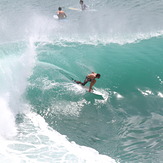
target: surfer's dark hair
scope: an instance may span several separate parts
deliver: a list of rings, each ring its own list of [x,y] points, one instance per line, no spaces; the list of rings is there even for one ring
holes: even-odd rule
[[[100,78],[101,75],[100,74],[96,74],[96,77],[99,78]]]
[[[57,9],[60,11],[63,9],[60,7]]]

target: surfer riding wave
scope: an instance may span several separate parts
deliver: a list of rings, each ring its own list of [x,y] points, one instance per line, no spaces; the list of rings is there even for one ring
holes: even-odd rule
[[[79,81],[74,81],[78,84],[80,84],[84,86],[85,85],[89,82],[90,82],[89,91],[90,93],[92,89],[92,88],[96,82],[96,80],[94,79],[98,78],[98,79],[102,76],[100,74],[93,72],[92,73],[87,75],[83,83]]]

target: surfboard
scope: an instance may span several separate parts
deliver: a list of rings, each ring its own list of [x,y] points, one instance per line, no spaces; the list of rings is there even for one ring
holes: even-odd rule
[[[57,15],[53,15],[53,18],[56,20],[60,20],[58,21],[63,20],[61,21],[66,20],[67,20],[67,18],[59,19]]]
[[[58,20],[58,16],[57,15],[53,15],[53,18],[57,20]]]
[[[81,11],[82,11],[82,10],[78,8],[68,7],[68,9],[72,10]]]
[[[101,92],[100,92],[94,89],[90,91],[92,92],[89,92],[89,87],[85,86],[82,86],[80,83],[80,86],[88,92],[96,95],[102,96]]]
[[[94,9],[90,9],[89,7],[84,10],[80,9],[81,8],[68,7],[68,9],[78,11],[83,11],[96,12],[98,10]]]

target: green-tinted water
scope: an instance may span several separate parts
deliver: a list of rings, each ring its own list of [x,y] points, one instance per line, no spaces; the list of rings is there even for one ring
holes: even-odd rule
[[[122,162],[130,161],[141,162],[146,162],[150,161],[154,162],[159,153],[161,154],[160,146],[162,142],[160,138],[162,131],[160,124],[162,124],[162,89],[162,83],[163,75],[162,68],[163,56],[162,58],[163,51],[161,47],[163,40],[162,38],[155,38],[133,44],[129,44],[121,46],[116,44],[106,45],[92,45],[72,43],[65,43],[65,46],[47,44],[38,46],[37,51],[38,62],[33,75],[30,79],[32,87],[28,89],[27,97],[38,113],[42,115],[50,125],[52,127],[61,133],[68,136],[70,140],[74,141],[81,145],[89,146],[97,150],[101,153],[108,155],[114,158],[119,158]],[[70,79],[70,76],[79,80],[83,80],[88,73],[93,71],[101,73],[101,78],[97,82],[95,86],[105,95],[104,100],[99,100],[91,94],[80,91]],[[153,159],[149,155],[151,150],[153,154]],[[157,144],[153,148],[153,143]]]

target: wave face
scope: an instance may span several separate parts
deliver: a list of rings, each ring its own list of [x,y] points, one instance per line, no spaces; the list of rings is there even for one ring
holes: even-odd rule
[[[0,106],[1,110],[0,121],[0,140],[1,144],[0,153],[0,158],[1,162],[84,162],[92,163],[99,162],[105,163],[122,162],[162,162],[163,124],[162,110],[163,102],[163,72],[162,68],[163,58],[163,51],[162,47],[163,41],[163,14],[162,1],[157,1],[148,0],[144,2],[140,1],[111,1],[103,0],[93,1],[89,0],[85,2],[90,8],[86,11],[81,11],[69,10],[68,7],[80,8],[79,2],[73,0],[67,1],[56,1],[48,0],[46,4],[42,1],[24,1],[7,3],[6,1],[1,1],[0,10],[0,57]],[[97,80],[94,88],[103,95],[99,96],[87,92],[77,85],[72,82],[71,78],[82,81],[84,80],[85,76],[92,72],[96,72],[101,74],[101,78]],[[69,18],[59,21],[52,18],[59,5],[62,6]]]

